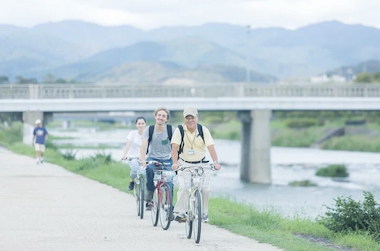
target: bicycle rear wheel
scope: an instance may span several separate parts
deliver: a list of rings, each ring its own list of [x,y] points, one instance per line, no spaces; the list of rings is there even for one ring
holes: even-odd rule
[[[168,184],[164,184],[161,188],[161,192],[160,211],[160,223],[163,230],[167,230],[170,226],[170,225],[172,218],[172,198],[170,186]]]
[[[196,243],[199,243],[200,241],[201,235],[202,217],[202,200],[201,195],[199,190],[198,189],[195,193],[194,208],[194,224],[193,228],[194,232],[194,239]]]
[[[158,190],[160,188],[156,188],[153,195],[153,204],[151,210],[151,218],[153,226],[157,226],[159,217],[159,207]]]
[[[192,208],[194,208],[194,205],[190,195],[187,204],[187,214],[185,226],[186,230],[186,236],[189,240],[190,239],[192,235],[193,223],[193,217]]]
[[[143,219],[144,215],[144,201],[145,189],[144,178],[141,176],[139,179],[139,191],[140,189],[139,196],[140,194],[139,203],[139,207],[140,215],[139,213],[140,219]]]

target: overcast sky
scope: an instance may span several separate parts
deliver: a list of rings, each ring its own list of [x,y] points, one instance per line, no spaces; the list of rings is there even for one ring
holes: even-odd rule
[[[218,22],[242,25],[250,25],[254,27],[268,27],[275,26],[293,29],[317,22],[336,20],[351,24],[361,24],[380,28],[380,0],[245,0],[0,0],[0,23],[31,27],[37,24],[51,21],[74,20],[82,20],[103,25],[131,25],[145,30],[162,26],[192,25],[199,25],[210,22]]]

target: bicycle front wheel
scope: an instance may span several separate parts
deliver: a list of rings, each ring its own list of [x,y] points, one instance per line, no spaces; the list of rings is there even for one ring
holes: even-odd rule
[[[201,235],[202,217],[202,200],[201,195],[199,190],[198,189],[195,193],[194,208],[194,224],[193,228],[194,232],[194,239],[196,243],[199,243],[200,241]]]
[[[191,196],[189,196],[189,198],[187,202],[187,214],[185,226],[186,230],[186,236],[189,240],[190,239],[192,235],[193,223],[193,212],[194,204],[191,198]]]
[[[157,226],[159,217],[159,212],[160,210],[159,205],[158,192],[158,188],[156,188],[153,195],[153,204],[151,210],[151,218],[153,226]]]
[[[137,215],[138,216],[140,216],[140,202],[141,204],[140,197],[140,184],[138,180],[136,179],[135,183],[134,192],[134,196],[136,201]]]
[[[160,203],[160,223],[163,230],[167,230],[170,226],[170,225],[172,218],[173,213],[172,212],[172,196],[170,187],[168,184],[164,184],[161,188],[162,196]]]
[[[140,214],[139,215],[142,220],[144,216],[144,201],[145,189],[144,178],[141,176],[139,179],[139,197],[140,195],[139,202],[139,210]]]

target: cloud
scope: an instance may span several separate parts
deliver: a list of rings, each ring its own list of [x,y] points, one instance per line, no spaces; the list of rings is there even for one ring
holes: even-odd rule
[[[380,16],[377,12],[380,8],[380,0],[364,0],[360,1],[354,0],[294,0],[138,0],[79,0],[75,1],[69,0],[0,0],[0,23],[4,23],[30,27],[43,22],[68,20],[72,19],[92,22],[104,25],[121,25],[125,24],[147,29],[163,26],[188,25],[198,25],[209,22],[219,22],[243,25],[250,25],[254,27],[263,27],[278,26],[293,29],[313,23],[330,20],[337,20],[348,23],[359,23],[372,26],[380,27]]]

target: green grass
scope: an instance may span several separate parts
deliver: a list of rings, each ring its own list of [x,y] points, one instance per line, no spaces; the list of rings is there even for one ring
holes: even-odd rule
[[[325,132],[325,128],[321,127],[312,127],[305,129],[297,129],[299,130],[285,128],[285,129],[278,130],[273,134],[272,139],[272,146],[291,147],[308,147],[323,137]]]
[[[6,127],[0,124],[0,144],[7,146],[13,143],[14,142],[21,142],[22,140],[23,134],[22,136],[23,124],[20,122],[15,122],[17,123],[13,123],[12,126],[8,127]]]
[[[65,149],[120,149],[123,147],[121,146],[105,144],[101,144],[97,146],[87,145],[89,146],[83,145],[84,146],[79,146],[71,144],[63,144],[58,146],[60,147],[58,148]]]
[[[288,184],[291,186],[301,186],[306,187],[313,186],[317,186],[317,184],[309,180],[303,180],[299,181],[293,181]]]
[[[209,129],[212,136],[216,139],[220,139],[239,140],[241,137],[241,125],[239,121],[227,121],[229,122],[224,122],[217,124],[204,125]]]
[[[336,137],[328,140],[321,145],[321,149],[340,150],[355,151],[378,152],[380,152],[380,137],[369,138],[368,136],[355,135],[355,136]]]
[[[293,217],[282,217],[277,211],[258,211],[254,206],[235,202],[227,198],[211,198],[209,208],[210,224],[219,226],[237,234],[243,235],[256,240],[274,245],[289,251],[329,251],[335,249],[317,244],[296,236],[293,234],[303,234],[327,238],[336,244],[346,246],[350,246],[358,250],[369,251],[380,251],[380,245],[368,236],[364,234],[335,235],[335,234],[322,225],[310,219],[301,217],[296,215]],[[121,163],[112,161],[110,162],[105,161],[106,157],[101,155],[96,158],[90,158],[78,160],[65,160],[60,153],[51,149],[47,149],[45,155],[46,161],[52,163],[62,166],[68,170],[109,185],[127,193],[133,193],[127,190],[129,179],[129,168],[125,165]],[[33,147],[17,143],[8,148],[17,153],[34,157],[34,151]]]
[[[49,134],[49,140],[56,140],[71,139],[77,139],[76,137],[64,136],[56,136]]]

